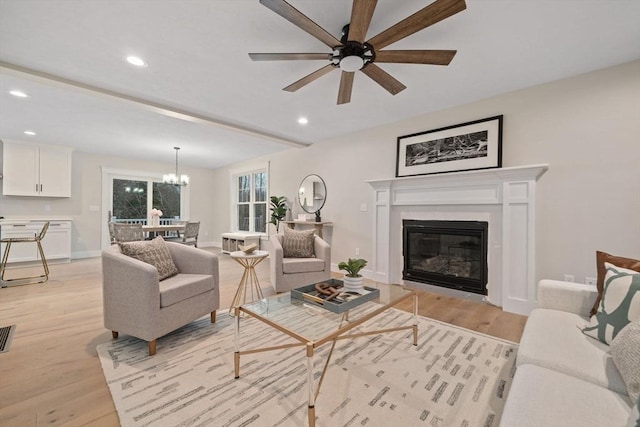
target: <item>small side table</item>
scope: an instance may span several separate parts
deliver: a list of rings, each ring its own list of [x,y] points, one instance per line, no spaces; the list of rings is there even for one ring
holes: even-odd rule
[[[231,252],[229,256],[245,268],[235,295],[229,310],[229,315],[233,316],[235,307],[247,302],[247,290],[251,291],[252,301],[264,298],[260,286],[255,270],[255,266],[268,257],[269,252],[262,250],[256,250],[249,254],[242,251]]]

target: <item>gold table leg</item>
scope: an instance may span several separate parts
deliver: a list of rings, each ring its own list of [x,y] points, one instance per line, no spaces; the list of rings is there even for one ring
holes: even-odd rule
[[[241,258],[232,258],[245,268],[233,300],[229,310],[229,315],[232,316],[234,315],[233,309],[247,302],[247,290],[251,293],[252,301],[259,300],[264,298],[255,269],[255,268],[266,257]]]

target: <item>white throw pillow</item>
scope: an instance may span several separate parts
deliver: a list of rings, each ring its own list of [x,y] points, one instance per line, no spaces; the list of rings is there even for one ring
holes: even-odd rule
[[[632,401],[637,401],[640,396],[640,321],[634,321],[626,326],[613,340],[611,344],[611,356],[627,387],[628,393]]]

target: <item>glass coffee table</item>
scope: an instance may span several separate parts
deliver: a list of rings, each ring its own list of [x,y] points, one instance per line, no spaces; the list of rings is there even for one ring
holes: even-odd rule
[[[308,408],[308,422],[311,427],[315,426],[315,402],[317,398],[337,340],[352,338],[411,329],[413,333],[413,344],[417,346],[417,317],[418,297],[415,291],[399,285],[376,284],[367,286],[381,290],[379,298],[369,301],[341,314],[335,313],[297,299],[292,299],[290,293],[280,294],[235,307],[235,337],[234,370],[236,380],[240,375],[240,357],[243,355],[303,346],[307,360]],[[240,329],[241,313],[250,316],[293,338],[293,342],[275,346],[240,350]],[[409,299],[413,299],[413,324],[400,327],[374,330],[354,333],[350,331],[394,306]],[[321,345],[332,343],[316,388],[314,383],[313,366],[313,354]]]

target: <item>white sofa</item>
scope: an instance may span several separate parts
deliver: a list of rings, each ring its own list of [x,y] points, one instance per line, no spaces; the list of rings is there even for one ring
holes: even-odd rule
[[[626,386],[610,355],[609,346],[583,334],[581,330],[588,322],[588,314],[597,296],[596,287],[581,284],[548,280],[542,280],[538,287],[538,308],[533,310],[526,323],[518,351],[515,376],[506,402],[500,425],[504,427],[605,427],[636,425],[631,422],[633,402],[629,399]]]

